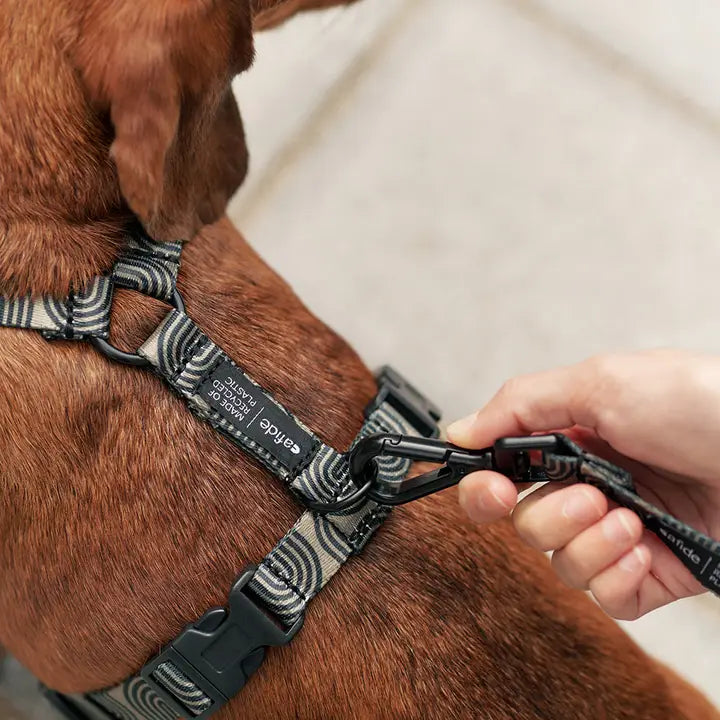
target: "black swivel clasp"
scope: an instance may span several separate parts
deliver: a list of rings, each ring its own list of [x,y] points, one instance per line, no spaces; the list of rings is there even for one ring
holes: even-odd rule
[[[557,449],[559,441],[558,436],[552,435],[500,439],[492,447],[479,450],[468,450],[437,439],[412,437],[392,434],[377,434],[360,441],[350,454],[350,470],[352,479],[358,487],[367,487],[366,498],[387,505],[400,505],[426,496],[453,486],[468,474],[480,470],[492,470],[502,473],[515,482],[537,482],[547,480],[542,464],[533,464],[533,454],[538,452],[544,455]],[[385,458],[402,458],[410,460],[437,463],[441,467],[411,478],[391,482],[384,478],[379,465]]]

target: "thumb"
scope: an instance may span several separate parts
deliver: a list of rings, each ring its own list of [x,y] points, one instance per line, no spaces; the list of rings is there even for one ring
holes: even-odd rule
[[[464,447],[479,448],[491,445],[497,439],[504,436],[523,435],[580,425],[595,429],[597,422],[597,414],[590,401],[594,381],[592,363],[586,362],[540,373],[517,377],[507,382],[485,407],[475,413],[452,424],[446,429],[449,441]]]

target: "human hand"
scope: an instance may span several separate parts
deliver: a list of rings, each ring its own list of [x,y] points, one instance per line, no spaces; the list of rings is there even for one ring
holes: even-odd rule
[[[447,428],[450,441],[468,448],[488,447],[499,437],[561,431],[590,451],[631,472],[639,495],[712,538],[720,538],[720,358],[673,351],[652,351],[640,353],[597,357],[572,366],[511,379],[483,409]],[[639,518],[632,511],[612,505],[598,489],[586,484],[563,486],[546,484],[518,503],[518,486],[499,473],[484,471],[467,476],[460,484],[460,503],[475,522],[491,522],[513,511],[513,522],[520,537],[537,549],[553,552],[552,564],[561,579],[572,588],[589,589],[606,612],[619,619],[633,619],[679,598],[705,591],[676,557],[654,534],[644,529]]]

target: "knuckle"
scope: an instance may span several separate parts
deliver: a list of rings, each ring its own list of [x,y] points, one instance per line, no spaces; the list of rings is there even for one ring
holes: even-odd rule
[[[497,394],[500,399],[506,402],[515,399],[521,398],[523,394],[521,390],[522,382],[522,377],[513,377],[505,381],[500,388]]]
[[[584,577],[582,569],[565,550],[559,550],[554,552],[551,560],[551,565],[556,573],[563,583],[572,588],[586,590],[588,585],[588,580]]]
[[[610,353],[603,353],[592,356],[586,361],[586,365],[590,370],[593,377],[600,378],[613,377],[617,363],[617,357]]]
[[[585,361],[587,382],[578,388],[578,392],[581,393],[580,404],[587,408],[591,408],[597,428],[603,426],[610,427],[614,426],[615,407],[622,392],[623,362],[621,356],[613,354],[600,354]]]
[[[547,551],[554,549],[551,538],[543,530],[541,524],[536,522],[532,516],[532,513],[520,513],[513,516],[516,531],[520,537],[525,543],[538,550]]]

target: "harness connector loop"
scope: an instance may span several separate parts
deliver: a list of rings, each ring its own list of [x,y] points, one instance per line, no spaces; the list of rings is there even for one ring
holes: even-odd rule
[[[109,343],[108,341],[100,337],[95,336],[90,338],[90,342],[95,348],[109,359],[115,362],[132,366],[145,367],[150,364],[148,360],[137,353],[130,353],[123,351]],[[178,290],[175,288],[169,301],[173,308],[181,313],[185,313],[185,306],[184,301]]]

